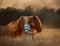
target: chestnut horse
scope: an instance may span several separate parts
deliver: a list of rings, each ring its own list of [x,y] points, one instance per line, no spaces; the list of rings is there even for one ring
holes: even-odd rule
[[[7,30],[5,34],[6,35],[16,37],[16,36],[20,36],[25,35],[24,27],[25,21],[24,17],[26,16],[21,16],[18,20],[10,22],[7,26]],[[29,34],[32,35],[33,38],[35,36],[33,35],[42,31],[42,25],[40,20],[38,16],[28,16],[28,22],[27,22],[30,26],[31,29],[30,30]]]

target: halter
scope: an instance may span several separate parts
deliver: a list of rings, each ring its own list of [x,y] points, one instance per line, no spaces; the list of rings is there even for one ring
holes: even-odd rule
[[[25,19],[24,30],[26,38],[30,38],[31,37],[30,33],[29,33],[31,29],[29,24],[28,23],[28,19],[29,21],[28,16],[25,16],[24,19]]]

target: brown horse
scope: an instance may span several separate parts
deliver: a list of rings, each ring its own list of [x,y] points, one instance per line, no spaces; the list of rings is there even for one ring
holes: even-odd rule
[[[24,25],[25,21],[24,16],[21,16],[18,20],[11,22],[7,25],[7,30],[5,34],[6,35],[15,37],[13,36],[17,37],[15,36],[20,36],[25,35],[24,29]],[[29,33],[33,36],[35,36],[33,35],[42,31],[42,25],[40,19],[39,20],[38,16],[28,16],[29,21],[28,22],[29,26],[30,24],[31,29]]]

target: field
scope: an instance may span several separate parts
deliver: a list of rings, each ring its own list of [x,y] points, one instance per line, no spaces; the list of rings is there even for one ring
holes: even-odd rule
[[[8,37],[10,38],[1,36],[0,39],[0,46],[60,46],[60,29],[58,28],[43,28],[42,32],[35,35],[34,39],[26,39],[23,37],[19,38],[21,37],[13,38],[12,38]]]

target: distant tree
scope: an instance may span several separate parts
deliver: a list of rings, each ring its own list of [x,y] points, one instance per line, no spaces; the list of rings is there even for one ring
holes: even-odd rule
[[[33,11],[31,6],[29,6],[25,8],[23,12],[23,15],[29,16],[33,14]]]
[[[6,9],[2,8],[0,10],[0,25],[5,25],[12,21],[17,20],[21,15],[22,17],[22,10],[21,9],[17,9],[12,7],[7,7]]]
[[[56,13],[59,15],[60,15],[60,9],[58,9]]]

